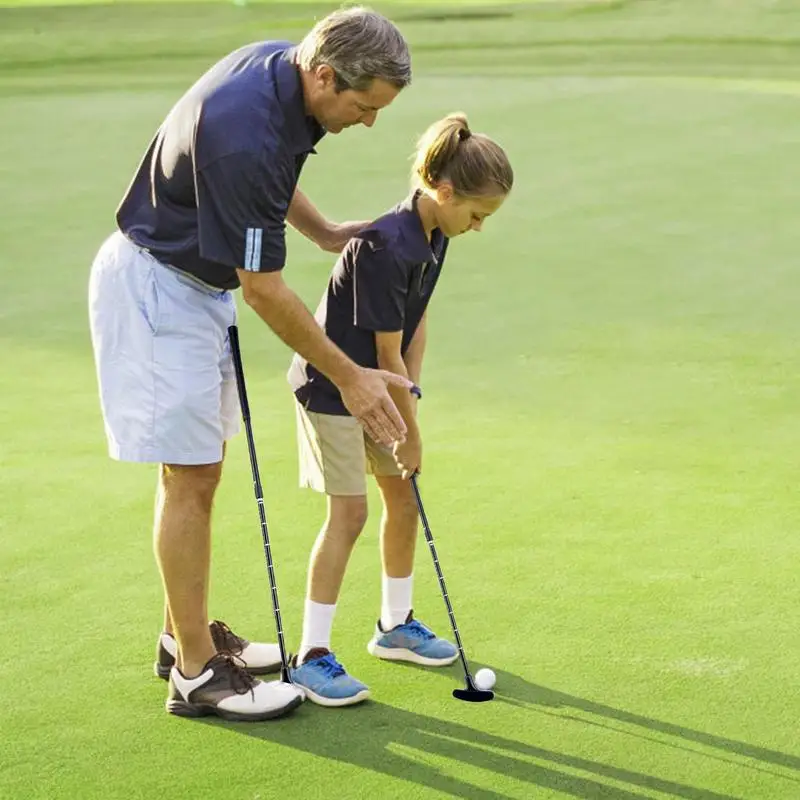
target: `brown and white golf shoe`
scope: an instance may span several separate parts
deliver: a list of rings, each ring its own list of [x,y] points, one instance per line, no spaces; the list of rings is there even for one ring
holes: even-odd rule
[[[233,657],[234,662],[254,675],[262,675],[279,672],[281,667],[280,650],[278,644],[252,642],[236,634],[222,621],[214,620],[208,624],[213,642],[218,652]],[[166,681],[169,677],[171,668],[175,665],[178,648],[175,638],[170,633],[161,633],[156,646],[156,659],[154,665],[154,674]]]
[[[233,721],[262,721],[284,716],[299,706],[305,700],[302,690],[291,684],[278,681],[264,682],[255,679],[244,669],[235,663],[232,657],[219,653],[206,663],[200,675],[194,678],[186,678],[176,666],[170,670],[168,697],[165,710],[174,715],[193,718],[214,715]]]

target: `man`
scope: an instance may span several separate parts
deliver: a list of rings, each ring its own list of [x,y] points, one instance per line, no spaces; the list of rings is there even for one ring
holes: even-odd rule
[[[373,438],[386,444],[404,440],[405,425],[387,390],[387,383],[408,388],[413,384],[398,375],[359,367],[331,342],[281,275],[286,256],[284,233],[286,221],[324,249],[337,252],[364,223],[333,224],[324,218],[296,186],[307,157],[326,132],[337,133],[355,124],[373,125],[377,116],[411,80],[407,43],[391,22],[372,11],[356,8],[333,13],[319,22],[296,48],[285,42],[260,42],[237,50],[215,65],[179,100],[157,132],[117,212],[118,230],[104,243],[93,264],[90,285],[90,318],[102,409],[112,458],[160,464],[153,543],[166,595],[164,632],[159,640],[156,673],[169,679],[167,711],[184,716],[214,714],[236,720],[261,720],[283,715],[302,702],[301,690],[279,682],[263,683],[250,676],[278,667],[277,647],[247,642],[219,621],[209,624],[207,609],[211,506],[221,473],[225,441],[238,431],[239,412],[227,329],[237,318],[231,291],[241,285],[244,299],[282,340],[314,365],[340,389],[346,406]]]

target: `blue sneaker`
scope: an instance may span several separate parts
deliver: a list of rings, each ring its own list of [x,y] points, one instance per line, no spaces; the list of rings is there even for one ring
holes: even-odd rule
[[[405,661],[427,666],[445,666],[454,662],[458,656],[458,650],[451,642],[438,637],[420,621],[413,619],[413,612],[409,612],[406,622],[388,631],[384,631],[379,620],[374,635],[367,647],[370,654],[383,659]]]
[[[290,677],[297,686],[302,689],[308,699],[317,704],[330,707],[337,707],[355,704],[361,702],[369,697],[369,690],[367,686],[346,673],[345,669],[337,660],[333,653],[323,648],[315,648],[308,653],[305,661],[298,667],[296,655],[290,666]]]

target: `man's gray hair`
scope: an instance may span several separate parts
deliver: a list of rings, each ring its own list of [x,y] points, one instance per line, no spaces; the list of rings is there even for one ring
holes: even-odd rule
[[[385,17],[365,7],[352,7],[335,11],[319,21],[298,46],[298,62],[303,69],[312,70],[321,65],[327,65],[335,71],[337,91],[352,89],[358,91],[367,90],[374,79],[380,79],[400,89],[409,85],[411,81],[410,55],[406,41],[395,25]]]

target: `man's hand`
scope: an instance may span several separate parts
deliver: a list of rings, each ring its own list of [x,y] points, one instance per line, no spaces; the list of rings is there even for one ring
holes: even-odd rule
[[[286,219],[288,223],[323,250],[338,253],[342,250],[348,241],[370,223],[366,221],[352,221],[339,224],[331,222],[322,215],[298,187],[290,204]]]
[[[414,384],[406,378],[384,370],[375,370],[358,367],[350,379],[338,385],[344,404],[348,410],[363,426],[372,439],[387,447],[393,447],[394,443],[404,441],[407,429],[404,421],[389,393],[387,386],[391,384],[407,391],[413,388]]]
[[[393,454],[398,467],[400,468],[403,479],[409,479],[413,474],[421,473],[422,445],[421,439],[417,433],[408,437],[404,443],[396,443],[393,447]]]
[[[333,223],[329,223],[325,232],[318,238],[316,242],[320,248],[326,251],[340,253],[350,239],[357,235],[366,227],[370,224],[370,221],[350,221],[341,224]]]
[[[408,378],[383,370],[369,370],[358,365],[345,355],[328,337],[299,297],[285,284],[280,271],[260,273],[238,269],[237,273],[241,282],[244,299],[283,341],[328,377],[339,389],[346,407],[362,424],[371,438],[387,447],[392,447],[394,442],[405,440],[406,425],[387,388],[390,383],[402,395],[417,387]]]

